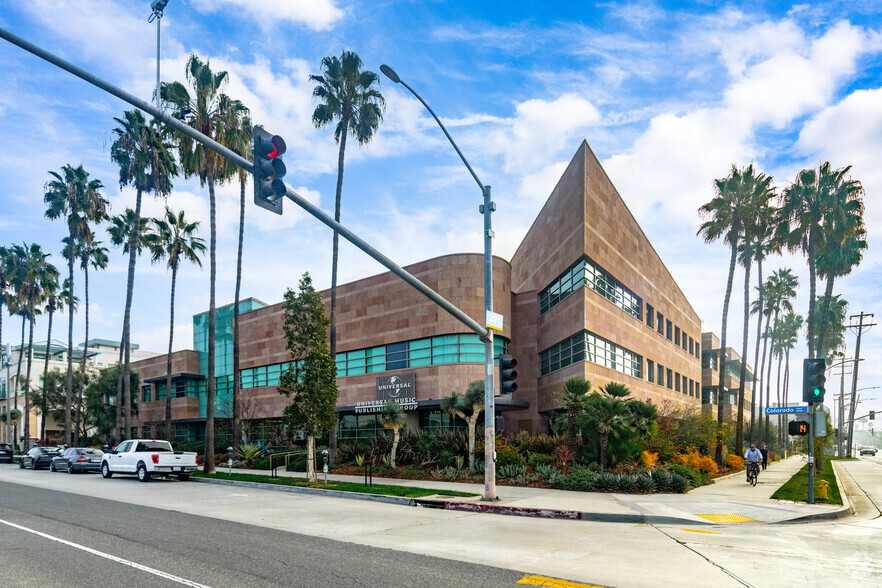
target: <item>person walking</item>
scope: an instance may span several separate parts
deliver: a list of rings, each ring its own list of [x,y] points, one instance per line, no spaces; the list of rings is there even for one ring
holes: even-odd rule
[[[760,451],[760,452],[762,456],[762,470],[765,470],[767,466],[768,458],[768,449],[767,449],[765,444],[762,444]]]

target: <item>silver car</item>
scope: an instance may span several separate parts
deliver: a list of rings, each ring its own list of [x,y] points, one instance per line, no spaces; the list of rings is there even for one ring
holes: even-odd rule
[[[69,448],[65,450],[59,455],[54,457],[49,466],[50,471],[65,471],[71,474],[79,472],[100,471],[103,451],[92,448],[83,447],[81,448]]]

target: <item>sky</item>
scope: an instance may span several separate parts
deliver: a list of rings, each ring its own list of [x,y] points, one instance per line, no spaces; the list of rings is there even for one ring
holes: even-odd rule
[[[874,238],[882,224],[882,9],[882,2],[634,2],[275,0],[170,0],[161,21],[161,80],[184,82],[185,63],[193,53],[230,76],[225,92],[250,108],[254,122],[287,139],[287,184],[328,213],[333,214],[338,149],[331,128],[314,128],[311,74],[319,74],[322,57],[357,51],[368,70],[390,64],[438,113],[483,182],[493,186],[495,254],[509,260],[582,140],[586,140],[708,330],[719,334],[729,255],[722,243],[706,244],[698,235],[698,208],[713,197],[713,180],[752,163],[785,189],[801,170],[828,161],[835,169],[847,166],[864,187],[869,247],[859,268],[836,282],[835,291],[849,301],[848,314],[882,312],[882,260]],[[431,117],[405,89],[382,76],[378,88],[385,98],[384,118],[374,139],[366,145],[347,142],[341,222],[402,265],[449,253],[482,251],[481,193]],[[64,223],[46,219],[42,197],[49,171],[80,164],[101,183],[115,215],[134,205],[134,190],[119,186],[118,170],[109,159],[115,121],[130,106],[6,42],[0,40],[0,244],[39,242],[60,267]],[[56,2],[49,0],[9,0],[0,6],[0,26],[149,101],[156,81],[156,23],[148,23],[150,0]],[[308,270],[320,290],[330,285],[332,231],[288,201],[281,217],[253,206],[248,185],[242,294],[273,304]],[[149,351],[167,349],[170,272],[142,257],[137,264],[131,340]],[[108,270],[90,274],[91,337],[120,339],[128,258],[112,247]],[[218,188],[217,305],[230,304],[234,296],[239,187],[236,181]],[[192,348],[192,316],[208,308],[208,263],[183,267],[178,277],[174,349]],[[142,214],[158,217],[166,205],[201,223],[201,235],[208,240],[208,196],[196,180],[178,177],[168,202],[145,196]],[[859,388],[882,386],[882,327],[874,327],[862,337]],[[339,278],[342,283],[377,273],[384,268],[341,239]],[[789,266],[801,279],[795,310],[805,315],[808,305],[808,272],[805,256],[786,254],[768,259],[763,273]],[[740,351],[743,319],[743,272],[736,273],[729,316],[729,344]],[[800,399],[804,337],[791,355],[791,402]],[[882,389],[862,391],[862,409],[882,410]],[[18,342],[20,324],[3,317],[3,342]],[[75,315],[75,340],[83,341],[84,316]],[[52,338],[62,339],[67,318],[61,312]],[[46,320],[39,319],[35,339],[45,339]],[[848,332],[846,354],[852,357],[856,337]],[[110,247],[105,229],[98,236]]]

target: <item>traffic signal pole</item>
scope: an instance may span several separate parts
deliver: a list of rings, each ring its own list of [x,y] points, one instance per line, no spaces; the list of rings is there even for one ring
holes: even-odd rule
[[[814,419],[814,403],[809,402],[808,436],[808,487],[807,504],[814,504],[814,448],[815,442]]]
[[[152,115],[163,123],[188,136],[233,162],[248,172],[253,174],[253,164],[243,157],[178,120],[164,113],[155,106],[111,84],[75,65],[15,35],[0,27],[0,37],[91,84],[143,111]],[[286,185],[286,196],[321,222],[336,231],[353,244],[432,301],[486,341],[490,335],[490,330],[476,321],[372,246]],[[488,377],[492,385],[492,372]]]

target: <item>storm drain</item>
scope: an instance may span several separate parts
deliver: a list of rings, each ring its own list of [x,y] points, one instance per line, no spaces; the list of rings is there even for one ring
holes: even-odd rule
[[[736,514],[696,514],[695,516],[701,517],[715,523],[745,523],[758,522],[754,519]]]

